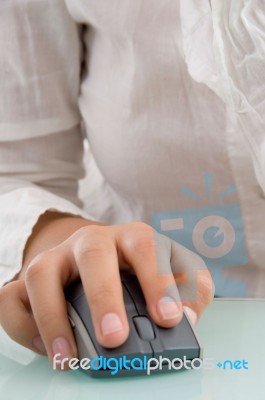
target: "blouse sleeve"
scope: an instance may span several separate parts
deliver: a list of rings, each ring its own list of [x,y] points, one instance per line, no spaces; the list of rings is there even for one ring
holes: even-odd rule
[[[11,280],[21,268],[23,253],[27,241],[40,215],[49,210],[92,218],[82,210],[82,205],[77,196],[78,180],[84,173],[82,164],[83,142],[80,125],[80,116],[77,104],[80,84],[80,67],[82,59],[82,49],[79,29],[70,16],[62,0],[11,0],[0,2],[0,140],[0,286]]]
[[[80,216],[91,220],[95,219],[83,210],[81,202],[78,197],[78,180],[85,175],[82,162],[83,148],[83,141],[79,125],[67,131],[32,139],[25,139],[21,141],[5,142],[0,142],[0,269],[0,286],[11,280],[21,269],[24,249],[33,228],[40,216],[48,210]]]

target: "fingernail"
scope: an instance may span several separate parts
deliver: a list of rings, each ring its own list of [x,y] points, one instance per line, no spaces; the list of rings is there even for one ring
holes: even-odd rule
[[[170,297],[166,296],[166,297],[161,298],[158,303],[158,310],[160,314],[164,321],[165,320],[174,319],[180,317],[182,313],[182,309],[181,307],[177,305],[176,301]]]
[[[109,313],[105,315],[104,315],[101,322],[101,329],[104,336],[107,335],[123,330],[123,325],[121,320],[117,314],[113,313]]]
[[[45,346],[41,338],[41,336],[36,336],[32,341],[33,346],[34,346],[37,351],[43,354],[47,354]]]
[[[183,309],[189,320],[192,324],[192,325],[196,325],[198,317],[197,316],[196,312],[192,309],[190,307],[184,306]]]
[[[73,352],[69,343],[64,337],[61,337],[57,338],[53,341],[52,346],[53,353],[54,355],[59,354],[61,354],[61,358],[64,358],[71,357],[72,354],[73,356]]]

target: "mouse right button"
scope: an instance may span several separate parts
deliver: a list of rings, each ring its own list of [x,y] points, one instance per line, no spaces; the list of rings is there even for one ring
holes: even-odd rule
[[[181,322],[176,326],[172,328],[162,328],[155,325],[154,326],[156,337],[151,343],[154,352],[154,356],[158,357],[161,355],[170,359],[177,358],[183,359],[185,355],[187,359],[191,360],[195,358],[200,358],[201,354],[201,349],[197,339],[194,332],[185,315],[184,314]]]

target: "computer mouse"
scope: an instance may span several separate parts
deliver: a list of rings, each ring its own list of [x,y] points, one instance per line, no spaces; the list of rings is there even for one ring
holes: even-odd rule
[[[193,360],[202,360],[202,348],[194,329],[185,314],[177,326],[170,328],[161,328],[153,322],[148,312],[143,294],[140,285],[136,276],[127,272],[121,272],[121,278],[124,301],[128,319],[130,331],[128,338],[120,347],[110,349],[101,346],[96,339],[89,308],[81,281],[77,281],[69,286],[65,292],[69,318],[78,348],[78,358],[83,371],[96,378],[143,375],[172,371],[183,369],[185,364],[191,366],[186,369],[191,369]],[[174,367],[169,368],[170,364]]]

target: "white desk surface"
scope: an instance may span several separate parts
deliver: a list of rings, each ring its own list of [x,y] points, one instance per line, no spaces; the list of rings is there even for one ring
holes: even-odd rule
[[[106,399],[125,400],[159,399],[202,400],[265,400],[265,300],[215,300],[206,310],[197,327],[197,331],[204,348],[204,357],[215,358],[216,362],[228,360],[245,359],[249,364],[249,370],[222,370],[216,366],[210,370],[201,370],[183,371],[159,375],[101,380],[92,379],[80,371],[61,372],[53,371],[46,357],[37,356],[11,341],[4,333],[0,330],[0,400],[80,400],[87,399],[100,400]]]

